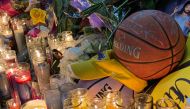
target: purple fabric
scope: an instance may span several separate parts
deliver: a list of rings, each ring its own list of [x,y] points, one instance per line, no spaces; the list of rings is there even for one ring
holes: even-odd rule
[[[86,9],[91,6],[90,2],[89,4],[87,0],[71,0],[70,3],[71,5],[77,9],[78,9],[79,13],[80,12]],[[104,24],[101,18],[99,17],[95,14],[91,14],[88,18],[90,23],[93,28],[99,28],[104,26]]]
[[[40,32],[40,30],[36,28],[34,28],[28,32],[27,35],[33,37],[33,38],[37,37],[37,36]]]

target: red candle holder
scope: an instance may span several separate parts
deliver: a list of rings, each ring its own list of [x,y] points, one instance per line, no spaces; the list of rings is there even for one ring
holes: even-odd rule
[[[18,102],[14,99],[11,99],[7,101],[7,105],[8,109],[20,109],[20,103]]]
[[[15,73],[15,81],[18,83],[26,83],[27,81],[31,81],[30,66],[29,64],[24,62],[19,62],[21,63],[18,63],[17,69],[14,70],[16,70]]]

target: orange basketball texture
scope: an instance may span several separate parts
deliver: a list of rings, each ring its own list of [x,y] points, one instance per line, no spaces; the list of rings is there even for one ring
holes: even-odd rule
[[[131,15],[122,22],[119,26],[115,34],[113,47],[114,51],[114,55],[126,68],[137,76],[145,80],[156,79],[164,76],[172,70],[179,62],[182,58],[184,53],[185,43],[185,39],[181,30],[179,26],[172,17],[167,14],[160,11],[154,10],[144,10],[135,13]]]

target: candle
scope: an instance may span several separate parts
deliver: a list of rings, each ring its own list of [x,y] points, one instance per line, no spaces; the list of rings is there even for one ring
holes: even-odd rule
[[[24,83],[31,80],[30,69],[30,65],[27,63],[23,62],[19,62],[16,69],[14,70],[16,70],[15,73],[15,81],[18,83]]]
[[[72,35],[66,35],[65,37],[65,41],[68,42],[73,41],[73,39]]]
[[[3,33],[3,35],[6,37],[4,38],[9,38],[13,36],[12,31],[8,29],[9,30],[5,30]]]
[[[5,71],[5,65],[4,64],[0,64],[0,97],[4,99],[11,97],[10,88],[9,84]]]
[[[44,100],[32,100],[30,101],[29,101],[26,103],[22,105],[21,109],[47,109],[47,108],[46,104]]]
[[[5,44],[6,44],[10,47],[12,48],[10,49],[14,49],[15,45],[15,44],[12,31],[10,29],[6,29],[6,30],[2,32],[2,36],[3,35],[5,39],[4,40]]]
[[[2,56],[5,61],[7,66],[11,67],[13,67],[11,66],[16,67],[12,65],[17,65],[15,64],[17,60],[16,57],[16,52],[13,50],[7,50],[3,52],[2,55]]]
[[[26,46],[26,44],[24,34],[24,30],[22,26],[21,25],[17,25],[17,27],[14,31],[15,38],[17,46],[18,52],[21,53],[22,53],[22,52]]]
[[[5,25],[7,25],[9,21],[9,17],[6,12],[4,16],[3,15],[1,21],[2,19],[2,24]]]
[[[29,69],[28,71],[21,71],[19,75],[17,73],[15,76],[15,81],[19,83],[24,83],[22,82],[30,81],[31,80],[31,76],[27,74],[31,74],[30,73]]]
[[[17,100],[11,99],[7,101],[7,105],[8,109],[20,109],[20,104],[17,102],[15,101]]]

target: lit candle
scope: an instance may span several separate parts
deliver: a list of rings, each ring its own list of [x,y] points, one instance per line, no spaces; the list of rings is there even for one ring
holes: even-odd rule
[[[22,52],[24,49],[26,45],[25,40],[24,34],[24,30],[22,26],[23,25],[18,25],[17,23],[17,26],[15,27],[17,27],[14,31],[15,38],[17,46],[18,52],[21,53],[22,53]]]
[[[73,41],[73,39],[72,35],[66,35],[65,37],[65,41],[68,42]]]
[[[7,101],[7,105],[8,109],[20,109],[20,106],[18,102],[15,101],[17,100],[11,99]]]
[[[9,38],[13,36],[12,31],[8,29],[9,30],[6,30],[1,34],[4,35],[5,38]]]
[[[17,75],[16,73],[15,80],[15,81],[19,83],[23,83],[27,81],[30,81],[31,80],[31,76],[29,75],[30,73],[30,71],[24,71],[20,72],[20,73],[17,77]]]
[[[47,108],[46,104],[44,100],[32,100],[30,101],[29,101],[23,105],[22,105],[21,109],[47,109]]]
[[[17,65],[15,64],[17,61],[16,56],[16,52],[13,50],[6,50],[8,51],[4,51],[2,54],[2,56],[5,61],[7,66],[12,67],[13,65]],[[14,67],[15,67],[16,66],[14,66]]]
[[[2,15],[2,24],[7,25],[9,20],[9,17],[6,12],[3,17]]]
[[[15,76],[15,78],[16,82],[20,83],[24,83],[31,80],[30,69],[29,64],[24,62],[20,62],[20,64],[19,62],[17,67],[19,67],[15,70],[17,70]]]
[[[72,35],[70,34],[66,35],[65,36],[65,45],[66,49],[68,47],[74,47],[74,40]]]

